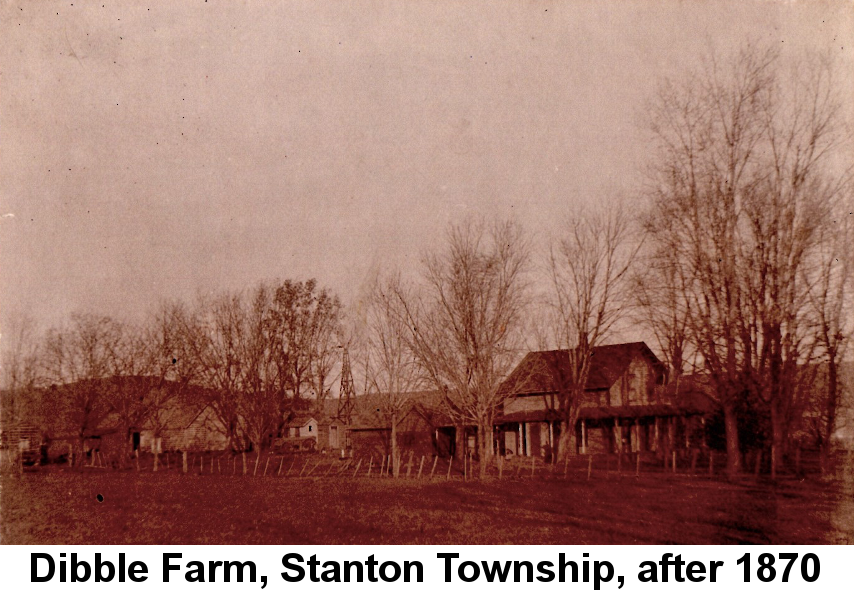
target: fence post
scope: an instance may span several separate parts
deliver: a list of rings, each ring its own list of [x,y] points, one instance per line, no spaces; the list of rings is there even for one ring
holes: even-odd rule
[[[253,476],[256,476],[259,462],[260,455],[260,451],[256,453],[256,460],[253,471]]]
[[[137,448],[135,451],[135,463],[137,472],[141,471],[140,470],[139,457],[139,451]]]
[[[420,479],[422,474],[423,467],[425,458],[425,455],[422,455],[418,472],[417,478]]]
[[[309,461],[308,458],[307,458],[299,474],[299,475],[301,478],[307,466]]]
[[[354,478],[355,478],[360,468],[362,461],[361,457],[360,460],[359,460],[352,476]]]
[[[242,451],[242,465],[243,469],[242,471],[244,476],[245,476],[247,472],[246,454],[245,450],[243,453]]]
[[[672,458],[671,462],[672,466],[672,471],[675,475],[677,467],[677,455],[676,450],[672,451]]]
[[[438,459],[438,454],[434,455],[434,460],[432,468],[431,467],[430,479],[432,479],[434,474]]]
[[[446,480],[449,480],[452,466],[453,459],[453,455],[452,454],[449,458],[449,466],[448,468]]]
[[[158,471],[158,456],[157,451],[155,446],[154,455],[153,471],[156,472]]]
[[[636,478],[639,478],[640,473],[641,461],[641,452],[639,451],[637,452],[636,471]]]
[[[284,455],[283,455],[280,460],[280,466],[278,467],[277,476],[280,476],[283,464],[284,459]]]
[[[269,460],[269,455],[266,460],[264,469],[263,476],[266,476],[267,468],[268,470]]]
[[[593,459],[593,455],[591,452],[588,457],[588,464],[587,479],[588,481],[591,479],[592,471]]]

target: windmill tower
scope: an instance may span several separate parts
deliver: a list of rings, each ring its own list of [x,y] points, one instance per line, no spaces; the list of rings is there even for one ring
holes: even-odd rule
[[[338,419],[344,424],[345,430],[345,441],[342,450],[342,457],[352,457],[352,445],[350,433],[350,427],[352,423],[352,414],[354,407],[355,391],[349,356],[348,347],[344,345],[343,349],[341,379],[341,384],[339,393],[338,410]]]

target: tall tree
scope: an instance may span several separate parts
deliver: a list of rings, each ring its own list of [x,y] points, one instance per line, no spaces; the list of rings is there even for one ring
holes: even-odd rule
[[[410,405],[411,393],[419,387],[419,372],[408,341],[408,331],[402,309],[395,291],[401,285],[397,276],[384,280],[377,278],[367,306],[365,331],[366,373],[368,388],[377,395],[382,405],[382,414],[390,427],[390,445],[394,476],[399,476],[400,454],[398,442],[398,427],[401,419]]]
[[[402,314],[410,332],[410,349],[431,385],[441,391],[447,412],[458,427],[476,426],[481,475],[485,474],[493,452],[493,427],[496,414],[505,397],[501,384],[517,361],[522,343],[522,323],[528,300],[526,277],[529,247],[520,228],[509,222],[484,223],[469,220],[449,228],[446,250],[427,255],[423,262],[423,280],[412,294],[399,285],[395,293],[402,306]]]
[[[804,271],[804,284],[808,290],[809,306],[819,366],[823,373],[824,383],[820,384],[820,395],[817,401],[818,421],[820,425],[818,432],[822,470],[827,472],[831,450],[831,439],[837,428],[843,390],[840,370],[850,345],[850,339],[854,331],[854,259],[851,254],[854,246],[854,221],[849,210],[846,214],[844,208],[837,211],[822,230],[818,251],[814,256],[814,266]]]
[[[547,313],[549,324],[546,328],[546,344],[555,349],[546,353],[551,360],[545,365],[554,384],[556,405],[549,405],[561,414],[562,431],[558,445],[558,459],[568,456],[573,443],[575,426],[586,388],[594,348],[604,342],[630,306],[628,294],[631,278],[631,269],[640,246],[640,239],[631,228],[629,219],[621,207],[604,212],[578,215],[569,218],[566,235],[550,249],[548,263],[550,289]]]
[[[54,404],[65,416],[54,414],[55,418],[69,420],[78,439],[78,450],[82,452],[87,436],[96,430],[110,410],[109,403],[106,398],[111,389],[109,386],[120,370],[118,356],[120,352],[124,332],[121,324],[109,318],[86,314],[73,314],[66,326],[51,329],[46,336],[44,350],[44,363],[47,380],[54,386],[51,395],[55,400],[47,402]]]
[[[819,64],[806,76],[783,70],[777,52],[745,46],[724,64],[712,59],[704,70],[689,74],[681,85],[664,84],[653,108],[650,127],[654,135],[652,212],[648,220],[658,254],[671,256],[667,266],[673,268],[680,282],[690,340],[702,358],[725,418],[729,473],[739,471],[738,408],[746,402],[766,405],[771,423],[772,472],[776,469],[785,446],[799,364],[808,357],[803,315],[807,299],[800,272],[809,265],[808,255],[815,249],[818,227],[832,203],[840,198],[840,179],[833,169],[834,152],[839,148],[839,103],[825,65]]]

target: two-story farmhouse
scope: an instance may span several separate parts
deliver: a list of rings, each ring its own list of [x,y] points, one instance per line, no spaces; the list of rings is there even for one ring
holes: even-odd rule
[[[593,349],[583,402],[579,405],[575,436],[575,453],[662,451],[699,445],[702,419],[708,408],[700,393],[687,387],[681,392],[666,384],[666,368],[644,342],[600,346]],[[502,415],[497,418],[499,441],[498,450],[502,453],[549,457],[557,445],[561,431],[561,391],[568,378],[569,357],[567,351],[540,351],[528,353],[508,378],[507,387],[512,388],[513,397],[505,403]]]

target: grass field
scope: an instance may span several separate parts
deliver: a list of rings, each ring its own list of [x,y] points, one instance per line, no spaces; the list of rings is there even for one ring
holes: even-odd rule
[[[602,475],[593,479],[510,479],[487,481],[425,481],[343,477],[290,478],[163,473],[57,469],[2,477],[0,488],[0,539],[3,543],[58,544],[572,544],[720,544],[743,543],[802,544],[854,542],[854,517],[850,487],[838,483],[786,480],[773,484],[749,479],[740,484],[680,475]]]

